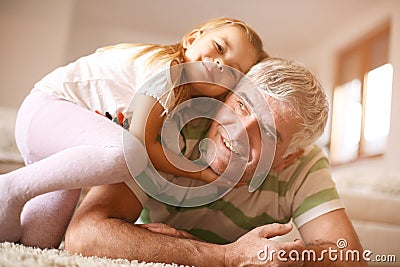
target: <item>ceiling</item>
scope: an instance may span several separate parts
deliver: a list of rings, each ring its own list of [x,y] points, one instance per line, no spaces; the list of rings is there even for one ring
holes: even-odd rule
[[[183,34],[190,31],[192,27],[211,18],[225,16],[242,19],[252,27],[262,37],[265,47],[270,54],[282,56],[291,56],[307,49],[315,43],[344,28],[360,11],[369,10],[386,0],[292,0],[249,0],[245,1],[223,0],[210,0],[194,1],[172,0],[168,1],[158,0],[151,1],[127,0],[86,0],[76,2],[75,12],[78,20],[84,18],[86,22],[92,25],[106,25],[107,29],[112,29],[116,30],[127,25],[134,31],[148,32],[162,40],[173,42],[178,41]],[[146,42],[148,40],[134,40]]]

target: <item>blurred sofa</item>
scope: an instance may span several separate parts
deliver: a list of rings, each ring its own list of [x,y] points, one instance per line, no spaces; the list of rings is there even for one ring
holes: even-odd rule
[[[350,218],[358,234],[364,249],[370,250],[376,255],[396,255],[397,259],[400,255],[400,171],[391,169],[366,167],[359,167],[357,168],[347,168],[333,171],[333,176],[336,182],[338,190],[346,207],[346,211]]]

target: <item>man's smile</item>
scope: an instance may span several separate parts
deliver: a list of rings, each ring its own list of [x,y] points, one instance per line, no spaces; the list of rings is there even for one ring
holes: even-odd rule
[[[225,145],[231,152],[236,153],[236,151],[231,144],[227,139],[223,138],[223,142]]]
[[[218,127],[218,131],[217,131],[224,145],[230,152],[237,153],[235,147],[233,147],[232,143],[226,131],[223,127],[224,126],[219,125]]]

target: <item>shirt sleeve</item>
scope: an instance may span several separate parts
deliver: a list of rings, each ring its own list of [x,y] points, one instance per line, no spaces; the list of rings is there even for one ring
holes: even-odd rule
[[[344,207],[343,203],[336,189],[334,181],[332,179],[329,168],[328,160],[324,157],[316,156],[306,173],[306,174],[300,185],[297,189],[295,194],[292,209],[292,215],[295,225],[299,228],[304,224],[324,214]]]
[[[169,111],[168,109],[175,100],[173,91],[174,87],[171,80],[170,67],[170,63],[168,63],[161,68],[151,68],[147,71],[151,72],[151,74],[147,79],[143,81],[138,90],[138,93],[147,95],[155,98],[162,106],[168,113]]]
[[[142,205],[144,208],[145,203],[148,201],[149,197],[136,182],[135,179],[130,179],[130,180],[125,182],[125,183],[136,197]]]

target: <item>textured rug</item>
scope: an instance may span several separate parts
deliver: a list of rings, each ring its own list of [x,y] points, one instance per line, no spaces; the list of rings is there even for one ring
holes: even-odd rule
[[[51,266],[64,267],[68,267],[72,266],[76,267],[81,266],[86,267],[93,266],[100,267],[104,266],[111,267],[177,267],[183,267],[183,265],[158,263],[148,263],[135,261],[131,261],[124,259],[111,259],[95,257],[86,257],[79,255],[72,255],[66,251],[61,249],[43,249],[28,247],[22,245],[6,242],[0,243],[0,267],[17,267],[21,266],[26,267],[47,267]]]

